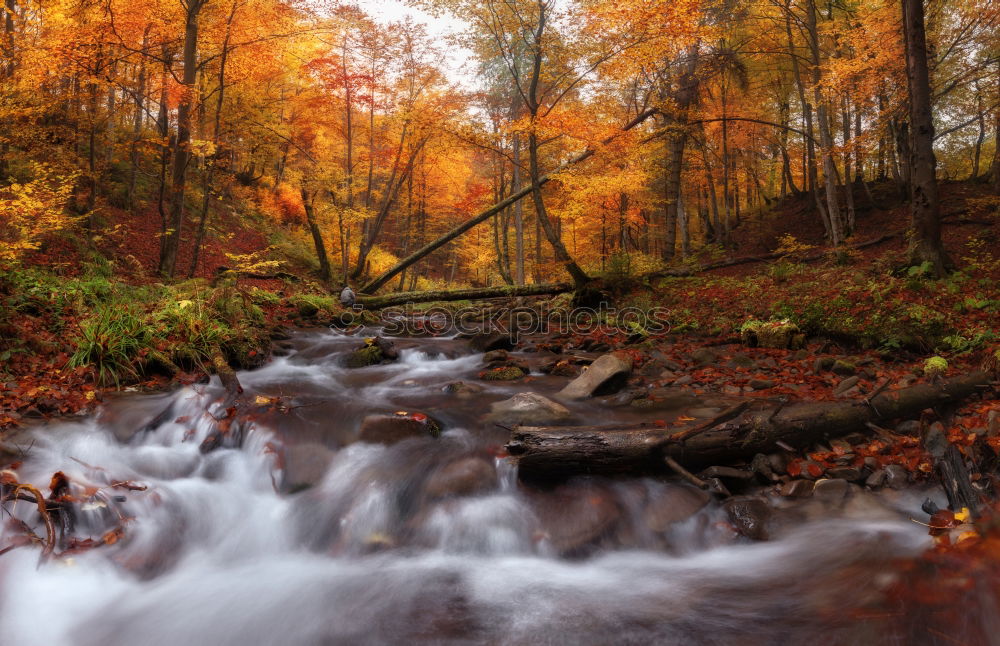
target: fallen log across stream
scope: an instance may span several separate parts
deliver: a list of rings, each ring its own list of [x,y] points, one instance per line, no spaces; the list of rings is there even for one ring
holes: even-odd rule
[[[629,474],[661,472],[667,470],[665,460],[668,456],[681,465],[695,467],[729,463],[752,458],[755,454],[773,452],[780,443],[798,448],[808,448],[818,441],[867,430],[867,425],[886,420],[917,417],[922,410],[962,400],[991,387],[991,376],[984,372],[976,372],[936,384],[923,384],[881,394],[869,400],[850,402],[806,402],[774,405],[764,400],[755,400],[732,415],[721,415],[710,424],[702,423],[686,427],[666,428],[652,424],[624,427],[516,427],[505,449],[517,460],[520,478],[529,479],[555,479],[582,474]]]

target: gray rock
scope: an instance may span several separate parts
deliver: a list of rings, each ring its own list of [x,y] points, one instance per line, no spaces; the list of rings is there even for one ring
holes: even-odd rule
[[[572,414],[566,407],[539,394],[530,392],[517,393],[509,399],[497,402],[491,403],[491,411],[487,418],[488,421],[509,425],[546,426],[552,425],[567,424],[572,421]]]
[[[852,376],[841,381],[834,390],[833,394],[836,396],[840,396],[855,387],[860,382],[860,377],[856,376]]]
[[[424,491],[430,498],[439,498],[472,495],[493,489],[497,485],[496,472],[494,466],[484,459],[476,457],[469,457],[448,464],[431,475],[426,484]]]
[[[865,485],[872,488],[877,488],[883,486],[887,479],[887,473],[885,469],[875,469],[868,477],[865,481]]]
[[[557,397],[571,400],[588,398],[596,395],[611,394],[622,389],[626,383],[632,367],[631,361],[615,354],[605,354],[598,358],[582,374],[567,385],[563,390],[558,393]]]
[[[813,368],[813,372],[817,374],[824,371],[832,368],[836,361],[831,357],[819,357],[814,361]]]
[[[900,489],[904,488],[908,485],[909,475],[902,466],[895,464],[891,464],[885,467],[886,478],[885,482],[886,486],[895,489]]]
[[[501,362],[508,360],[508,354],[507,350],[500,349],[494,350],[485,353],[483,359],[484,363]]]
[[[718,359],[717,353],[707,348],[700,348],[691,353],[690,358],[691,362],[698,366],[703,366],[715,363]]]
[[[396,414],[378,414],[366,416],[362,422],[358,437],[359,441],[371,443],[379,443],[389,445],[413,437],[435,437],[440,434],[440,426],[424,413],[398,413]]]
[[[813,493],[814,497],[830,504],[839,505],[844,502],[850,490],[851,485],[846,480],[840,479],[822,479],[816,482]]]
[[[320,482],[326,473],[334,456],[334,452],[328,448],[318,443],[302,443],[284,447],[283,455],[283,470],[281,490],[287,493],[291,493],[312,487]]]
[[[742,389],[736,386],[729,384],[727,384],[722,387],[721,391],[725,394],[732,395],[737,395],[742,393]]]
[[[799,479],[785,483],[780,490],[780,495],[793,498],[803,498],[812,496],[815,485],[812,481]]]
[[[832,468],[827,471],[827,477],[834,479],[839,479],[852,482],[860,481],[863,476],[861,471],[854,467],[845,466],[843,467],[836,467]]]
[[[662,532],[668,529],[673,524],[685,521],[706,506],[712,497],[707,492],[691,487],[679,486],[669,486],[661,493],[652,497],[643,511],[643,519],[647,527],[654,532]]]
[[[677,386],[690,385],[693,381],[693,377],[689,375],[683,375],[672,382],[672,385]]]
[[[766,540],[768,536],[767,523],[771,515],[771,508],[762,500],[755,498],[732,498],[723,505],[731,523],[738,533],[753,540]]]
[[[497,331],[493,332],[482,332],[474,335],[469,339],[470,347],[477,352],[487,352],[500,349],[505,350],[513,350],[516,341],[511,334]]]
[[[738,354],[733,356],[729,362],[732,367],[742,368],[746,369],[754,366],[755,362],[754,359],[744,354]]]
[[[750,388],[753,390],[762,390],[772,388],[775,386],[774,381],[770,380],[762,379],[752,379],[749,383]]]
[[[843,360],[836,360],[830,370],[835,374],[843,376],[850,376],[856,374],[856,366],[851,362]]]
[[[456,381],[448,383],[444,386],[443,390],[447,393],[454,395],[460,398],[470,398],[483,392],[483,387],[477,384],[463,381]]]

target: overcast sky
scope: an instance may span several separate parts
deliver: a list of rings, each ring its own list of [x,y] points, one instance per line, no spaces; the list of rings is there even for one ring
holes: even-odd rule
[[[364,0],[360,6],[372,17],[383,22],[398,21],[408,16],[418,23],[426,25],[428,33],[439,45],[445,60],[443,61],[452,75],[452,79],[470,90],[475,85],[475,71],[470,59],[471,53],[466,49],[444,42],[444,38],[452,34],[459,33],[467,27],[465,23],[448,15],[437,18],[400,0]]]

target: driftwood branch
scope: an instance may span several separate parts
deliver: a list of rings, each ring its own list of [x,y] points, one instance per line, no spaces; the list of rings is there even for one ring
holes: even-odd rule
[[[809,447],[818,441],[868,429],[867,425],[886,420],[916,417],[924,409],[966,398],[980,391],[991,381],[987,373],[977,372],[935,385],[923,384],[878,395],[870,402],[820,402],[787,404],[775,414],[772,407],[751,406],[736,416],[707,428],[702,423],[686,429],[670,429],[647,424],[624,427],[518,427],[506,448],[518,463],[520,476],[531,479],[549,479],[589,473],[614,474],[662,471],[667,456],[686,467],[706,466],[747,459],[758,453],[774,451],[778,446]]]

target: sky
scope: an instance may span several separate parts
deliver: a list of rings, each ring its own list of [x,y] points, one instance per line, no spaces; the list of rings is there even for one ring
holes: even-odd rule
[[[471,52],[467,49],[451,43],[445,43],[444,39],[453,34],[459,33],[468,28],[465,22],[446,14],[440,17],[435,17],[400,0],[363,0],[360,5],[371,17],[382,22],[398,21],[410,16],[416,23],[426,25],[428,34],[441,45],[441,50],[445,65],[451,75],[451,79],[467,89],[472,89],[475,85],[475,72],[471,59]]]

